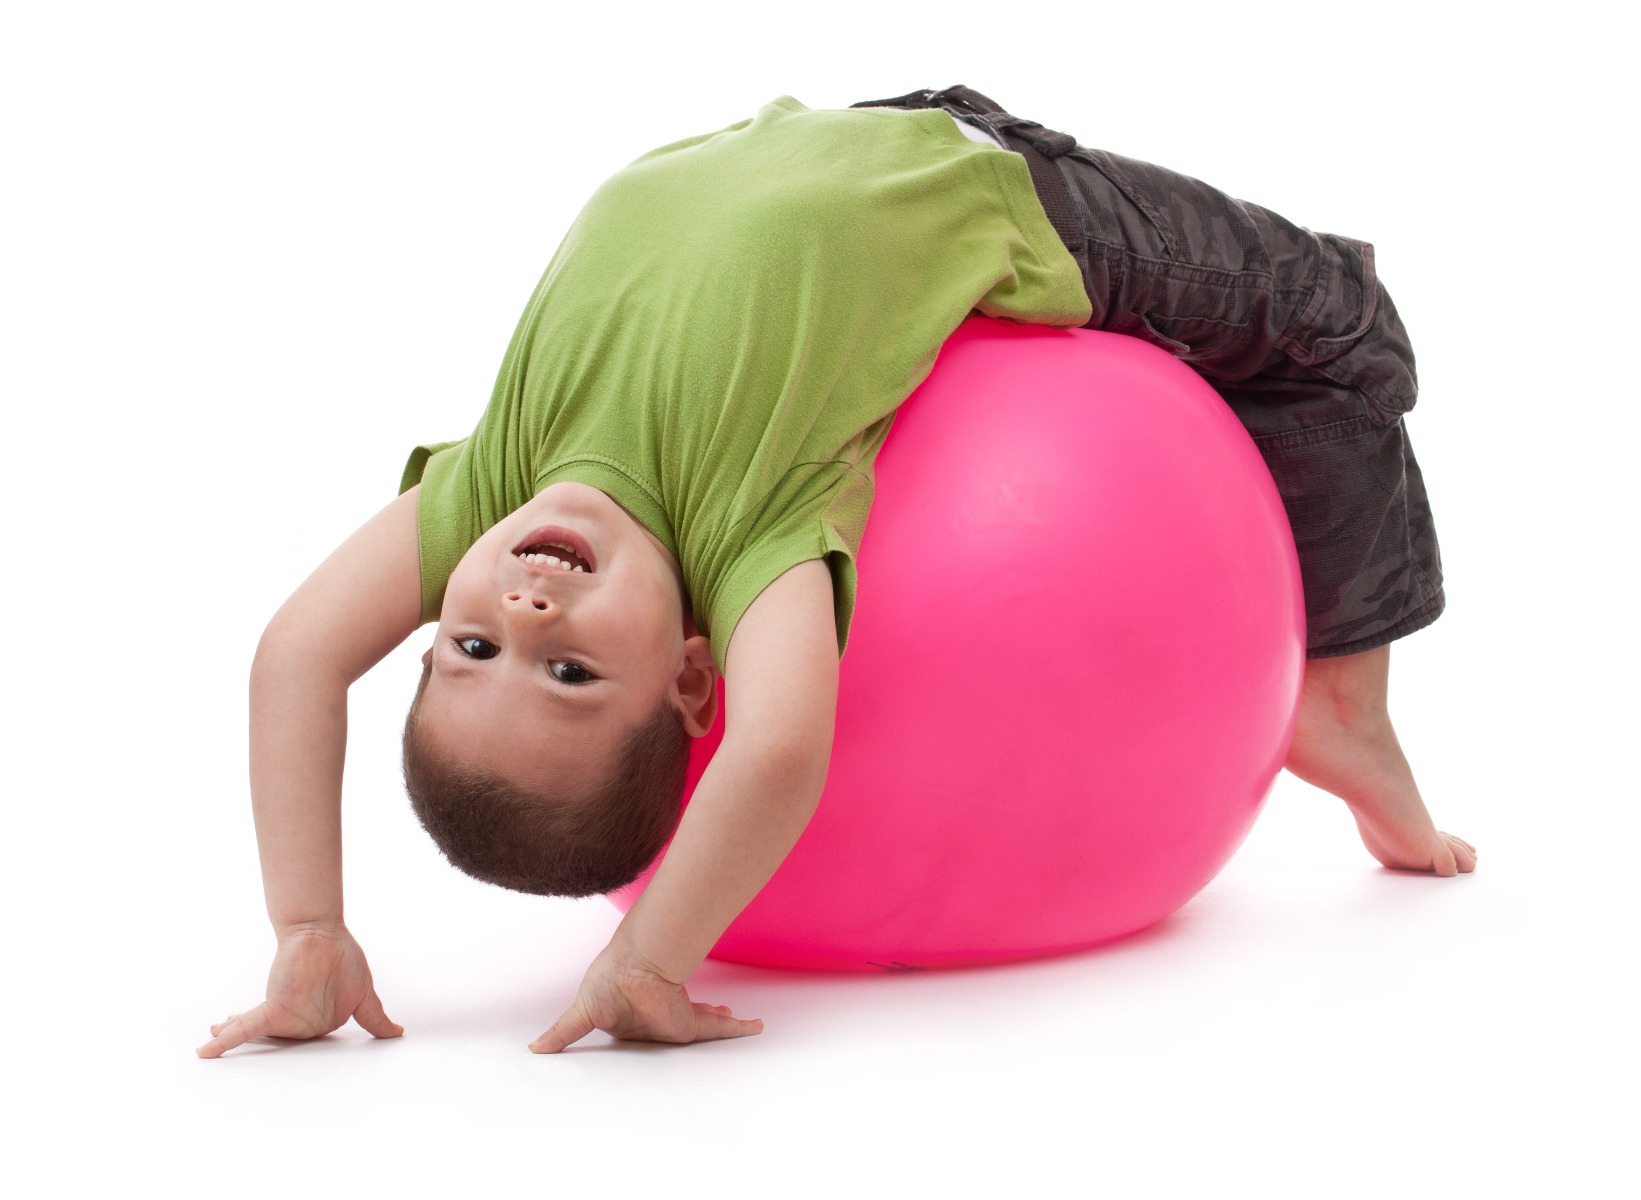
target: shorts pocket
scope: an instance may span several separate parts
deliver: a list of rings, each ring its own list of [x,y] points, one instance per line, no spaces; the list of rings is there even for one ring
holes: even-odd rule
[[[1331,234],[1318,234],[1318,239],[1329,253],[1319,267],[1316,289],[1305,313],[1287,335],[1289,357],[1302,365],[1312,365],[1337,359],[1371,330],[1379,316],[1379,287],[1372,244]]]
[[[1170,336],[1159,328],[1158,323],[1162,319],[1149,317],[1143,314],[1134,314],[1132,318],[1132,328],[1125,328],[1119,331],[1160,347],[1176,357],[1188,360],[1193,349],[1190,344]]]
[[[1414,406],[1418,392],[1412,347],[1394,305],[1377,278],[1373,247],[1368,243],[1323,233],[1317,238],[1330,253],[1319,269],[1318,287],[1304,315],[1284,339],[1286,356],[1309,372],[1359,392],[1376,423],[1382,426],[1395,423]]]
[[[1143,332],[1137,335],[1162,347],[1216,384],[1229,384],[1249,379],[1267,367],[1274,357],[1280,358],[1279,352],[1273,352],[1271,334],[1259,324],[1201,316],[1181,316],[1150,313],[1137,317]],[[1221,307],[1235,312],[1235,302],[1228,300]]]

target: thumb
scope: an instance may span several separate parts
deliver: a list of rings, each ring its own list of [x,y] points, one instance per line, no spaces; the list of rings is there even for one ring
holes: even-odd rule
[[[366,994],[352,1016],[358,1025],[377,1038],[390,1038],[402,1036],[403,1028],[390,1020],[386,1015],[376,991],[372,987]]]
[[[579,1004],[562,1014],[551,1028],[528,1046],[533,1053],[547,1054],[556,1053],[591,1033],[596,1026]]]

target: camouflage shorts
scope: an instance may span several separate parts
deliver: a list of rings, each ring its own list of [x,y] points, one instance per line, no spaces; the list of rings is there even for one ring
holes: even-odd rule
[[[1271,470],[1292,525],[1304,582],[1310,658],[1352,654],[1390,642],[1435,621],[1444,606],[1440,554],[1422,478],[1402,421],[1417,395],[1413,353],[1405,330],[1375,273],[1372,247],[1365,242],[1299,228],[1276,214],[1163,168],[1079,145],[1071,137],[1009,114],[978,92],[960,87],[865,104],[941,108],[989,130],[1026,157],[1047,213],[1081,267],[1094,312],[1090,327],[1136,336],[1176,354],[1213,384],[1249,431]]]

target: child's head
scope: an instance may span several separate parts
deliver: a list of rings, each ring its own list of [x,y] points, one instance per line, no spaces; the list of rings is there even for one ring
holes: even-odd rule
[[[538,894],[591,895],[628,883],[653,859],[677,823],[690,737],[706,733],[717,712],[715,673],[707,639],[694,634],[678,564],[662,543],[605,493],[580,483],[552,485],[485,534],[466,554],[448,581],[437,635],[404,730],[405,778],[417,815],[454,866],[489,883]]]

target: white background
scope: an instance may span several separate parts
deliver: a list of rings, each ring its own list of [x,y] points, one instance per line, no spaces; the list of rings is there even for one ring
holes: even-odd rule
[[[956,1194],[1264,1195],[1614,1194],[1633,1186],[1633,1109],[1634,595],[1634,198],[1613,167],[1634,157],[1634,95],[1619,89],[1621,34],[1576,2],[1522,19],[1518,6],[1185,4],[921,5],[617,5],[568,13],[558,4],[53,4],[18,8],[0,36],[4,140],[4,622],[5,1092],[22,1108],[2,1170],[40,1195],[109,1194],[147,1184],[179,1197],[598,1188],[601,1194]],[[564,1005],[617,918],[603,901],[550,902],[477,886],[446,867],[414,823],[396,777],[396,739],[422,638],[356,686],[346,804],[349,916],[404,1039],[375,1043],[352,1027],[319,1043],[251,1045],[215,1063],[192,1057],[210,1022],[257,1001],[273,943],[263,916],[244,771],[245,676],[261,625],[319,558],[390,496],[411,444],[464,434],[480,411],[519,309],[572,215],[599,180],[648,147],[733,122],[782,92],[818,108],[962,81],[1089,143],[1193,173],[1311,226],[1367,238],[1417,344],[1424,392],[1410,423],[1439,521],[1449,583],[1449,615],[1394,650],[1392,709],[1438,823],[1479,845],[1481,870],[1449,882],[1380,871],[1337,802],[1284,777],[1246,846],[1206,892],[1154,931],[1102,951],[1014,967],[893,977],[816,977],[707,964],[693,991],[768,1022],[762,1038],[682,1049],[616,1046],[600,1035],[561,1058],[524,1051]]]

